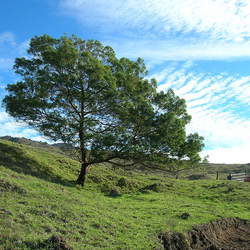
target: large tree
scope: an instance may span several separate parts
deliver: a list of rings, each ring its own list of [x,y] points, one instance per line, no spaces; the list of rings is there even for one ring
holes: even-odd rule
[[[8,85],[7,89],[9,93],[4,99],[4,104],[8,113],[18,120],[23,121],[36,129],[42,134],[55,141],[60,140],[70,144],[79,149],[80,155],[81,169],[77,180],[78,184],[84,185],[88,165],[106,162],[117,164],[117,159],[126,159],[129,164],[148,162],[152,160],[156,161],[160,159],[175,159],[180,156],[185,160],[197,157],[200,147],[193,150],[192,157],[187,146],[189,140],[185,132],[185,126],[191,119],[186,110],[185,101],[176,96],[171,89],[166,93],[156,91],[156,83],[154,79],[149,80],[145,78],[147,72],[142,59],[132,61],[126,58],[118,59],[110,46],[103,46],[100,42],[92,40],[85,41],[74,36],[70,37],[64,36],[58,39],[53,38],[47,35],[32,38],[28,52],[29,56],[25,58],[17,58],[14,67],[15,71],[22,79],[16,83]],[[197,137],[196,143],[202,146],[202,137]]]

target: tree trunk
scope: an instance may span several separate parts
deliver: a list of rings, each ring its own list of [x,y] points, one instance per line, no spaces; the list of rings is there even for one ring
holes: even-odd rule
[[[88,163],[88,156],[85,149],[84,144],[84,133],[83,124],[80,124],[79,138],[80,140],[80,146],[81,164],[81,168],[77,181],[75,182],[83,187],[86,179]],[[82,109],[83,111],[83,106]]]
[[[89,164],[83,163],[82,162],[81,167],[80,173],[76,182],[78,184],[82,186],[84,186],[86,178],[88,165]]]

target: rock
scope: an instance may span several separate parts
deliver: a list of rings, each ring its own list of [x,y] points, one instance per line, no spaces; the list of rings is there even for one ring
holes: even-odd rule
[[[122,196],[121,195],[121,194],[119,190],[115,188],[114,188],[110,190],[109,195],[109,196],[114,197]]]
[[[181,214],[180,217],[182,219],[188,219],[189,216],[190,218],[190,214],[185,212],[186,213]]]

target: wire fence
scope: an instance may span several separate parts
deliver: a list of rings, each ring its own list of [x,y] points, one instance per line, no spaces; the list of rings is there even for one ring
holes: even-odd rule
[[[250,182],[250,175],[248,174],[246,173],[248,172],[243,172],[241,173],[230,173],[227,177],[228,180],[236,181],[245,182]]]

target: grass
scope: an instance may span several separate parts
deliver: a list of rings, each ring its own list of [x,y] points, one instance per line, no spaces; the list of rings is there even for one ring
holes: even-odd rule
[[[42,149],[0,140],[0,249],[50,249],[44,242],[53,235],[61,235],[73,249],[163,249],[158,239],[158,235],[162,232],[170,230],[179,231],[186,231],[196,224],[204,223],[220,217],[238,217],[250,220],[250,184],[226,181],[206,180],[191,181],[185,180],[176,180],[168,178],[162,173],[137,171],[125,171],[121,169],[114,169],[109,166],[101,165],[91,168],[86,186],[82,188],[73,184],[79,168],[78,163],[55,152],[51,153]],[[181,218],[182,213],[187,213],[191,215],[186,219]]]

